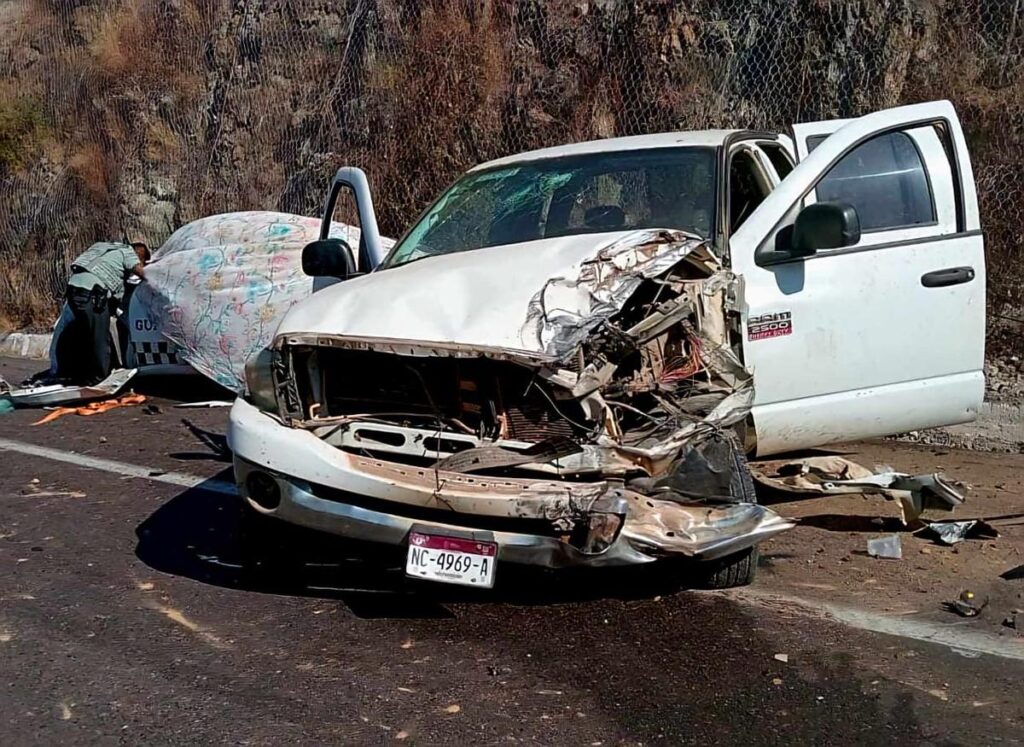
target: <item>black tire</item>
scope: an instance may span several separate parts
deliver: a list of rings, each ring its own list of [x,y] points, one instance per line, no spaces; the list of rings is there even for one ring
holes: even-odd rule
[[[700,587],[707,589],[726,589],[749,585],[755,578],[760,556],[758,547],[753,547],[716,561],[708,561],[701,564],[700,579]]]
[[[742,441],[734,434],[729,435],[734,448],[733,454],[735,471],[737,499],[737,503],[758,503],[754,480]]]
[[[698,570],[701,588],[712,589],[726,589],[749,585],[755,578],[760,558],[759,549],[755,546],[720,559],[701,563]],[[730,436],[734,446],[734,462],[738,503],[758,503],[754,482],[742,443],[736,436]]]

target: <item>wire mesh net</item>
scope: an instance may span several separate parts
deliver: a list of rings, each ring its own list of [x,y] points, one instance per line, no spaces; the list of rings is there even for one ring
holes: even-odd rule
[[[0,324],[39,325],[53,316],[72,256],[94,240],[127,237],[158,244],[185,222],[217,212],[262,209],[317,215],[329,177],[340,164],[361,166],[371,178],[383,234],[398,235],[437,192],[468,166],[486,159],[537,147],[597,137],[712,127],[784,128],[792,122],[855,116],[883,107],[937,98],[951,98],[961,114],[972,150],[991,268],[990,347],[1002,351],[1021,345],[1019,330],[1002,325],[1024,306],[1020,219],[1024,206],[1024,71],[1024,0],[571,0],[341,0],[7,0],[0,13]]]

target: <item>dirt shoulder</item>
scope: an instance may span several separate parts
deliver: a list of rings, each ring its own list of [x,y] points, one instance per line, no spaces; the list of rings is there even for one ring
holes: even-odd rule
[[[1024,605],[1024,455],[994,454],[889,442],[873,442],[840,447],[834,451],[869,468],[884,464],[908,473],[940,472],[969,486],[968,501],[952,514],[930,513],[927,518],[984,518],[998,527],[1000,538],[989,540],[970,539],[949,548],[902,526],[898,504],[876,496],[837,496],[791,500],[784,496],[764,496],[776,511],[799,522],[795,528],[763,545],[763,566],[757,583],[764,589],[821,602],[862,608],[897,616],[907,615],[935,621],[962,623],[1000,635],[1019,639],[1024,647],[1024,635],[1002,625],[1005,618]],[[978,618],[964,619],[944,609],[944,602],[951,601],[965,588],[990,599],[987,607]],[[885,560],[868,556],[866,549],[868,539],[894,533],[902,540],[902,560]]]

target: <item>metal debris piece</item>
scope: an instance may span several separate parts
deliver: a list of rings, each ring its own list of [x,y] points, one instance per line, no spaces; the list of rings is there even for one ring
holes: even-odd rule
[[[703,239],[683,231],[664,229],[644,229],[631,232],[602,246],[593,258],[582,261],[576,278],[556,277],[549,279],[530,301],[522,331],[523,339],[532,339],[549,355],[560,358],[570,353],[589,336],[598,325],[618,312],[645,279],[661,275],[703,246]]]
[[[457,452],[436,462],[434,467],[442,470],[469,473],[495,468],[516,466],[536,462],[547,462],[582,452],[582,448],[570,439],[562,437],[551,437],[519,452],[499,446],[480,446]]]
[[[44,385],[13,388],[8,394],[15,407],[39,407],[63,405],[79,402],[109,398],[115,395],[126,386],[139,369],[117,369],[101,382],[93,386]]]
[[[988,597],[980,598],[972,591],[968,590],[963,590],[955,601],[945,603],[946,608],[964,617],[974,617],[979,615],[988,603]]]
[[[934,536],[940,544],[953,545],[970,538],[994,539],[1000,536],[998,530],[983,520],[979,519],[974,520],[931,522],[917,534],[921,536]]]
[[[759,462],[751,465],[752,471],[756,480],[766,486],[787,492],[813,494],[817,495],[827,492],[860,492],[829,489],[824,486],[845,479],[863,479],[873,476],[872,472],[861,465],[838,456],[823,456],[789,461]]]
[[[902,551],[900,535],[889,535],[884,537],[872,538],[867,541],[867,550],[869,555],[873,557],[888,559],[902,559]]]
[[[863,466],[838,456],[825,456],[782,462],[769,462],[751,465],[754,477],[762,485],[781,491],[809,495],[835,495],[865,493],[881,495],[889,500],[898,500],[901,506],[904,524],[916,521],[925,510],[951,510],[964,502],[965,498],[952,483],[938,474],[911,475],[892,471],[874,473]]]
[[[632,506],[621,533],[633,545],[652,554],[673,553],[709,560],[739,552],[794,526],[793,522],[758,504],[744,503],[709,506],[705,504],[686,505],[627,492]]]

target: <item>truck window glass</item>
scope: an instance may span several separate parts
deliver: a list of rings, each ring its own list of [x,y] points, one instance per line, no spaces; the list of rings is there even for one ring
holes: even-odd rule
[[[708,147],[681,147],[582,154],[521,163],[465,174],[428,209],[382,265],[392,267],[427,256],[466,251],[486,247],[521,243],[553,237],[650,228],[676,228],[707,237],[712,226],[715,195],[715,150]]]
[[[932,223],[937,219],[928,177],[919,151],[910,137],[905,132],[892,132],[872,139],[859,146],[842,158],[816,186],[818,201],[840,201],[850,203],[858,210],[862,231],[888,230]],[[809,136],[807,143],[810,152],[828,136]]]
[[[735,231],[758,206],[768,194],[767,185],[763,184],[759,170],[752,154],[746,151],[739,151],[733,155],[730,161],[729,178],[730,231]]]
[[[794,166],[793,162],[789,154],[783,146],[776,143],[759,142],[758,144],[761,149],[768,157],[780,180],[785,178],[792,170]]]

